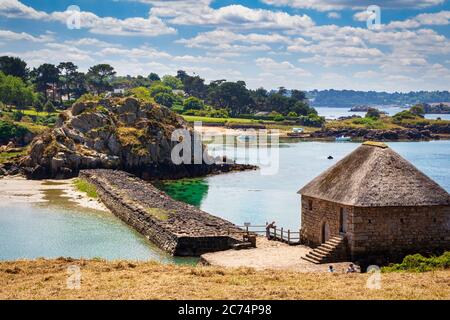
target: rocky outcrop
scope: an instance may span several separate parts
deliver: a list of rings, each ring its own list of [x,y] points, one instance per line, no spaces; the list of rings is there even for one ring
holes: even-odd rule
[[[54,129],[35,138],[30,145],[28,155],[20,160],[19,165],[26,176],[33,179],[52,178],[66,178],[76,176],[80,169],[100,168],[121,169],[138,175],[144,178],[177,178],[203,175],[217,171],[227,171],[242,167],[234,164],[220,164],[206,165],[215,162],[209,159],[198,164],[185,164],[177,165],[172,162],[171,157],[172,148],[180,142],[171,140],[173,131],[177,129],[186,129],[190,138],[194,135],[182,118],[167,108],[156,104],[142,101],[132,97],[124,98],[110,98],[97,101],[78,102],[73,105],[71,109],[60,114]]]

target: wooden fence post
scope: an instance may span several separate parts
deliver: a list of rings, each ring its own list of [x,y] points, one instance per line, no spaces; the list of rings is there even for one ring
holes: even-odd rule
[[[276,227],[274,227],[274,238],[276,241]]]
[[[281,229],[281,242],[283,242],[283,236],[284,232],[283,231],[283,226]]]
[[[288,229],[288,245],[290,245],[290,229]]]

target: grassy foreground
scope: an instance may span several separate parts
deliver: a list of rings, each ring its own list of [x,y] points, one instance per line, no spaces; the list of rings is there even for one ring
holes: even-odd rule
[[[450,299],[450,270],[421,273],[381,273],[381,289],[367,289],[366,284],[371,274],[357,274],[301,273],[282,271],[255,271],[251,269],[228,269],[200,266],[193,267],[188,266],[163,265],[158,263],[110,262],[87,260],[74,260],[61,258],[56,260],[45,260],[0,262],[0,299]],[[81,289],[68,289],[66,284],[70,273],[67,268],[72,265],[80,266],[81,273]]]

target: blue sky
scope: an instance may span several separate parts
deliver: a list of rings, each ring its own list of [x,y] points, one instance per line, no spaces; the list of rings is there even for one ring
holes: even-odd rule
[[[111,63],[120,75],[148,75],[151,71],[160,74],[175,74],[180,68],[208,79],[244,80],[251,89],[262,86],[269,89],[281,86],[306,90],[331,88],[381,91],[450,90],[450,0],[355,1],[351,0],[164,0],[21,0],[0,0],[0,55],[17,55],[34,67],[45,62],[57,64],[62,61],[73,61],[85,72],[92,64]],[[367,10],[368,5],[376,5],[380,8],[381,24],[377,29],[368,28],[367,21],[373,18]],[[80,12],[67,8],[74,5],[79,7]],[[73,22],[71,29],[67,25],[67,19]]]

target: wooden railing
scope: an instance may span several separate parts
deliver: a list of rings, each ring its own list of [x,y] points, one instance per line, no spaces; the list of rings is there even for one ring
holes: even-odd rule
[[[234,230],[228,229],[228,234],[253,234],[264,235],[270,240],[278,241],[286,243],[290,245],[295,245],[300,244],[300,232],[296,231],[292,231],[289,229],[285,230],[284,228],[271,227],[267,227],[268,225],[266,222],[266,225],[254,225],[236,226],[241,230],[232,229]]]

